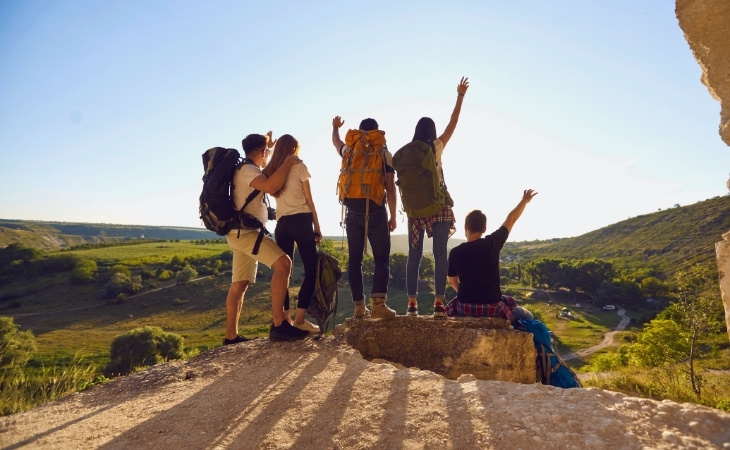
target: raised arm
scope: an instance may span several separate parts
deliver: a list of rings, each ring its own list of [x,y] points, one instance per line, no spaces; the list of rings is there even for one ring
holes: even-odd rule
[[[469,86],[468,77],[463,77],[457,87],[457,100],[449,122],[443,133],[439,138],[445,146],[450,139],[456,127],[459,117],[463,100],[466,92]]]
[[[339,133],[339,128],[344,124],[344,120],[342,120],[340,116],[335,116],[332,121],[333,130],[332,133],[332,142],[336,149],[338,155],[341,155],[340,151],[344,143],[341,139]]]
[[[289,155],[279,168],[269,177],[262,174],[255,178],[250,182],[250,186],[268,194],[273,194],[278,191],[279,191],[286,181],[290,170],[293,165],[301,163],[301,159],[294,155]]]
[[[523,196],[518,204],[508,215],[503,225],[510,233],[515,223],[523,213],[525,207],[537,193],[531,189],[523,191]]]

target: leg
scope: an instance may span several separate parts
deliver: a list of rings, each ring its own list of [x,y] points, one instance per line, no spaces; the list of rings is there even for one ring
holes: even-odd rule
[[[295,239],[291,232],[291,216],[284,216],[278,221],[274,232],[276,243],[290,258],[293,262],[294,254],[294,249]],[[290,318],[289,309],[290,311],[290,299],[288,290],[287,289],[284,305],[285,317]]]
[[[368,239],[373,252],[374,266],[373,284],[371,290],[371,317],[376,318],[394,318],[397,313],[386,305],[388,285],[390,274],[390,234],[388,226],[386,210],[381,210],[371,211],[368,229]]]
[[[291,270],[291,260],[288,255],[282,255],[272,264],[273,274],[271,280],[272,315],[274,326],[280,326],[282,322],[287,320],[284,310],[284,304],[287,294]]]
[[[421,229],[418,233],[418,246],[413,246],[413,239],[415,235],[409,223],[408,230],[408,242],[409,248],[406,272],[406,286],[409,304],[409,310],[411,305],[415,306],[413,313],[408,315],[417,315],[417,291],[420,263],[423,253],[424,231]]]
[[[346,229],[348,244],[348,263],[347,272],[353,301],[355,305],[354,317],[361,318],[368,316],[370,312],[365,305],[362,268],[362,264],[364,249],[364,230],[365,216],[361,213],[356,213],[348,211],[346,218]]]
[[[231,283],[226,300],[226,327],[225,338],[229,340],[233,340],[237,338],[238,334],[238,325],[243,303],[243,299],[249,283],[247,279],[242,281],[236,281]]]
[[[447,245],[450,233],[451,225],[449,222],[438,222],[433,224],[433,251],[435,263],[434,272],[435,297],[437,302],[444,303],[444,296],[447,279],[448,265]]]

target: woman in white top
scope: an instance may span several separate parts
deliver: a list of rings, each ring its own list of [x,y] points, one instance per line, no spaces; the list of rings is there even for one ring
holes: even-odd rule
[[[406,276],[406,282],[408,301],[407,316],[418,316],[417,297],[417,288],[420,262],[422,258],[424,233],[433,238],[433,252],[435,261],[434,276],[435,297],[434,302],[434,317],[445,317],[444,298],[448,268],[447,241],[455,230],[455,220],[451,206],[446,206],[441,212],[424,218],[408,218],[409,249]],[[427,143],[434,152],[438,176],[443,183],[443,171],[441,163],[441,159],[444,148],[450,139],[457,124],[464,96],[469,86],[468,78],[462,78],[457,88],[457,99],[450,120],[443,133],[438,138],[434,121],[428,117],[422,117],[417,123],[412,141],[421,141]]]
[[[276,218],[275,239],[280,248],[294,261],[294,248],[295,242],[304,267],[305,276],[298,295],[294,326],[312,333],[319,333],[319,328],[305,320],[305,315],[314,291],[317,259],[317,250],[316,245],[322,239],[316,211],[312,198],[309,180],[311,176],[305,164],[293,165],[286,181],[280,190],[272,195],[276,198]],[[263,171],[266,176],[275,172],[284,162],[289,155],[299,155],[300,148],[297,139],[287,134],[280,137],[277,141],[270,161]],[[290,300],[287,293],[284,307],[287,318],[290,308]]]

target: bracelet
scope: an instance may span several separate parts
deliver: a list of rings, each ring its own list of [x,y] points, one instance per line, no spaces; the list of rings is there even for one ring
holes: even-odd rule
[[[456,96],[462,96],[463,98],[464,94],[459,94]]]

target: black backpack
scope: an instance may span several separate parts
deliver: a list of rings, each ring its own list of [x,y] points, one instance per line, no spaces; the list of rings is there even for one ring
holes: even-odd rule
[[[235,171],[240,169],[244,164],[253,164],[251,160],[241,158],[238,150],[219,147],[214,147],[203,153],[202,158],[205,172],[203,178],[203,188],[199,200],[199,212],[201,220],[206,228],[221,236],[225,236],[234,228],[239,228],[239,237],[241,228],[260,230],[259,234],[252,253],[257,254],[264,235],[270,234],[258,218],[244,211],[245,207],[261,192],[255,189],[247,198],[242,208],[237,211],[233,198],[233,192],[235,188],[233,181]],[[266,202],[266,195],[262,201]]]

